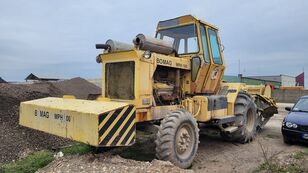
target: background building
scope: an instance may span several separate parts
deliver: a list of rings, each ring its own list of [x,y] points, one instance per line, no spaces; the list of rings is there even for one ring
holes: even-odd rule
[[[225,75],[223,79],[227,82],[233,83],[242,82],[240,83],[245,83],[249,85],[254,85],[267,84],[272,86],[273,88],[278,89],[281,87],[292,87],[297,86],[296,77],[285,75],[280,75],[262,76],[243,76],[240,74],[237,76],[231,76]]]
[[[305,80],[304,72],[300,74],[301,75],[296,76],[296,84],[297,86],[301,86],[305,87],[304,83],[305,84],[304,78]]]
[[[7,83],[5,80],[0,77],[0,83]]]
[[[278,82],[280,82],[282,87],[291,87],[296,86],[296,79],[295,77],[281,74],[281,75],[265,76],[249,76],[247,77],[259,80],[272,81],[280,83]]]
[[[51,77],[44,77],[35,75],[32,73],[31,73],[25,78],[26,82],[31,82],[29,83],[33,82],[46,81],[52,82],[53,81],[57,81],[61,80],[59,78]]]

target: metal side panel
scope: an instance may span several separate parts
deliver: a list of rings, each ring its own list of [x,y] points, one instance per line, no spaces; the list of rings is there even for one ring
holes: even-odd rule
[[[66,99],[49,97],[47,98],[39,99],[30,101],[22,102],[20,106],[20,125],[70,139],[88,144],[94,146],[121,146],[130,145],[134,142],[135,136],[135,107],[127,103],[106,101],[94,101],[74,99]]]

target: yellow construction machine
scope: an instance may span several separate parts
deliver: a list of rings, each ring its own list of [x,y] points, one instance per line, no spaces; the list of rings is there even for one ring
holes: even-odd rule
[[[182,168],[188,168],[192,163],[198,149],[199,137],[199,129],[216,128],[224,139],[244,143],[252,141],[256,134],[277,111],[277,107],[271,96],[271,88],[267,86],[249,86],[242,83],[226,83],[221,81],[225,70],[225,63],[217,27],[190,15],[186,15],[172,19],[158,22],[155,38],[139,34],[134,39],[132,44],[109,40],[104,44],[97,44],[95,48],[104,50],[97,56],[96,61],[102,64],[102,95],[95,100],[84,100],[76,99],[72,96],[65,96],[61,98],[55,98],[51,97],[23,102],[20,106],[20,125],[81,142],[97,147],[129,146],[134,144],[136,135],[136,123],[159,124],[156,141],[156,155],[158,159],[167,160]]]

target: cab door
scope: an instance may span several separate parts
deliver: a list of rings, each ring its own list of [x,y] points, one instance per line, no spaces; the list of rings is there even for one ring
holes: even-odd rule
[[[201,24],[199,24],[199,33],[198,35],[200,36],[199,43],[200,46],[199,47],[200,50],[199,55],[200,61],[201,63],[198,69],[198,74],[195,79],[195,81],[193,77],[195,75],[192,75],[192,84],[191,89],[193,92],[194,93],[202,93],[204,81],[206,80],[212,63],[210,56],[208,44],[208,38],[206,29],[205,25]],[[194,74],[194,71],[192,71],[192,74]],[[191,68],[194,70],[195,70],[195,68]],[[194,63],[194,57],[192,60],[193,60]]]
[[[202,93],[214,94],[218,91],[220,83],[222,79],[224,72],[225,68],[224,63],[223,56],[220,44],[220,40],[218,34],[218,30],[208,26],[204,26],[206,30],[207,40],[207,44],[209,52],[210,58],[208,61],[210,62],[209,64],[209,68],[205,79],[203,85],[202,89]]]

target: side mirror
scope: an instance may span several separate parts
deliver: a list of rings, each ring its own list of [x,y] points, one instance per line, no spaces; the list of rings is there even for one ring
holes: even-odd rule
[[[287,111],[291,111],[291,107],[285,107],[286,112]]]

